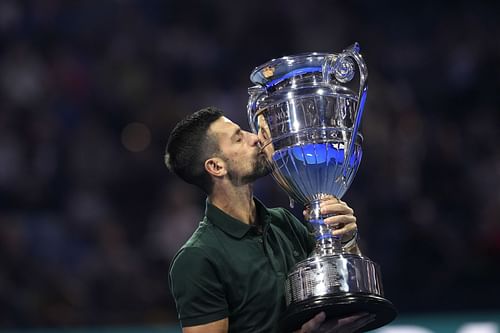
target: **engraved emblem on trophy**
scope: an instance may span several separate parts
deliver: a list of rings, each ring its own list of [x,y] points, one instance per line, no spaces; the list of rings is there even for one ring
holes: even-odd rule
[[[372,330],[393,321],[396,315],[395,307],[384,296],[379,265],[363,255],[347,253],[343,247],[339,237],[332,235],[331,228],[325,224],[319,208],[322,198],[332,196],[341,199],[351,184],[361,161],[363,137],[360,130],[360,125],[367,93],[367,69],[357,43],[337,54],[311,53],[274,59],[256,68],[249,77],[255,86],[249,87],[248,118],[252,131],[260,136],[263,150],[272,166],[274,178],[293,200],[301,203],[311,210],[308,222],[312,225],[316,239],[316,249],[310,257],[296,264],[286,278],[285,292],[287,308],[282,321],[285,331],[293,331],[320,312],[324,310],[328,318],[339,318],[364,312],[376,315],[374,320],[360,331]]]

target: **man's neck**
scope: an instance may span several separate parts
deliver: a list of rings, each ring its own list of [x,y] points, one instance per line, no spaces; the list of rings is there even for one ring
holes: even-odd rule
[[[253,192],[252,185],[244,185],[246,186],[232,187],[226,187],[214,188],[213,192],[208,198],[209,202],[230,216],[246,224],[254,224],[256,221],[256,210],[253,198]]]

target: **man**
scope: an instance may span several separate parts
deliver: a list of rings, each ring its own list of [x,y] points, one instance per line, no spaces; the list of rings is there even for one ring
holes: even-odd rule
[[[279,316],[285,310],[284,283],[287,274],[298,261],[305,259],[314,248],[314,242],[305,226],[288,211],[282,208],[269,209],[253,196],[252,183],[257,179],[270,173],[270,168],[265,155],[260,149],[258,136],[242,129],[223,115],[217,108],[210,107],[198,111],[179,122],[173,130],[167,144],[165,160],[169,169],[184,180],[201,188],[207,195],[205,217],[193,235],[175,256],[170,269],[170,285],[184,333],[269,332],[279,332]],[[354,237],[357,226],[353,211],[343,202],[333,198],[322,202],[322,214],[336,214],[324,221],[339,227],[333,234],[345,235],[347,242]],[[328,326],[330,332],[353,332],[371,319],[365,316],[342,319]],[[326,329],[324,313],[320,313],[300,329],[302,333]]]

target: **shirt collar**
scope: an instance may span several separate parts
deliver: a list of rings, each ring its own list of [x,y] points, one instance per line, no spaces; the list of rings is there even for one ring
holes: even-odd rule
[[[206,204],[205,216],[208,220],[210,222],[231,236],[239,239],[243,238],[246,234],[252,227],[252,225],[246,224],[232,217],[212,204],[207,199]],[[254,201],[256,206],[257,216],[258,221],[264,226],[270,222],[270,214],[266,206],[256,198],[254,196]]]

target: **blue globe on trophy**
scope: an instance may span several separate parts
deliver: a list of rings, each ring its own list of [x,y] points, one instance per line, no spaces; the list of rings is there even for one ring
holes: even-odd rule
[[[256,68],[249,77],[255,86],[249,87],[248,118],[252,131],[258,135],[273,171],[273,177],[294,201],[300,202],[310,210],[309,223],[313,226],[316,239],[316,249],[310,257],[298,263],[287,276],[285,291],[287,310],[282,320],[284,331],[293,331],[321,311],[326,311],[327,317],[338,318],[364,312],[375,315],[375,320],[364,327],[361,331],[371,330],[389,323],[396,317],[396,311],[392,303],[384,297],[379,266],[364,255],[348,253],[337,236],[333,236],[330,228],[325,224],[319,208],[320,201],[326,197],[342,198],[352,183],[361,161],[363,136],[359,130],[367,93],[367,69],[357,43],[338,54],[310,53],[274,59]]]

